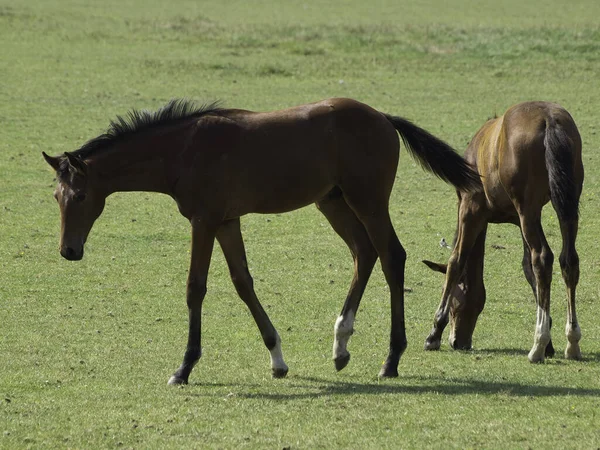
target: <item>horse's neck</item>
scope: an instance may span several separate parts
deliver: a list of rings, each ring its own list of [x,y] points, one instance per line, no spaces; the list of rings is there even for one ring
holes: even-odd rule
[[[169,194],[172,187],[168,176],[167,149],[149,145],[148,147],[137,145],[113,149],[95,158],[89,163],[98,175],[98,181],[101,185],[102,190],[108,195],[115,192],[140,191],[159,192]]]

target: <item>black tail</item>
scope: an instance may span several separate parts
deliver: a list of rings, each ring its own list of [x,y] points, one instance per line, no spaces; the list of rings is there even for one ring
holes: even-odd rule
[[[383,114],[399,133],[406,147],[414,158],[420,163],[423,168],[459,189],[465,191],[473,191],[481,188],[481,182],[479,174],[457,153],[447,144],[404,118]]]
[[[574,144],[572,140],[558,123],[549,119],[546,124],[546,129],[544,143],[546,149],[545,156],[546,166],[548,171],[550,195],[551,201],[560,221],[573,221],[578,219],[579,211],[579,196],[577,192],[578,188],[575,183],[574,174],[573,150]]]

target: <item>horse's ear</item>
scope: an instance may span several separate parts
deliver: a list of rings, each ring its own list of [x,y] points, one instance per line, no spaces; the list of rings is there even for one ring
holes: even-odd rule
[[[447,268],[447,264],[436,263],[431,261],[425,260],[421,261],[431,269],[435,271],[442,272],[440,273],[446,274]]]
[[[68,161],[70,167],[74,172],[78,172],[83,175],[87,175],[87,166],[83,160],[71,153],[65,152],[64,154]]]
[[[57,172],[59,171],[60,165],[60,158],[56,157],[52,157],[48,155],[44,152],[42,152],[42,154],[46,162]]]

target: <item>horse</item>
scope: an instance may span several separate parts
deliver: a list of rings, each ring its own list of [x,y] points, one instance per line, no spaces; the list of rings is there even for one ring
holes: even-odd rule
[[[581,153],[582,143],[578,129],[571,115],[558,104],[543,102],[526,102],[512,106],[502,116],[488,120],[475,135],[463,156],[480,172],[482,188],[466,192],[458,192],[458,218],[453,250],[447,265],[423,260],[432,269],[446,274],[441,302],[435,314],[433,327],[425,342],[425,350],[439,350],[443,331],[451,316],[450,347],[457,349],[470,349],[477,319],[484,307],[486,294],[483,277],[486,231],[489,223],[510,223],[520,227],[524,251],[522,265],[525,276],[534,293],[537,306],[537,313],[533,345],[527,357],[532,362],[543,362],[545,358],[554,356],[554,348],[551,341],[550,292],[554,256],[543,232],[541,220],[542,207],[550,201],[558,217],[562,238],[562,249],[559,259],[562,274],[567,290],[568,309],[566,327],[567,344],[564,358],[580,360],[581,356],[579,343],[581,335],[575,308],[575,292],[579,277],[579,258],[575,246],[578,229],[579,201],[582,190],[584,175]]]
[[[169,384],[187,384],[190,373],[201,356],[201,311],[215,238],[222,248],[236,292],[250,310],[270,355],[272,377],[285,377],[289,369],[283,359],[280,337],[257,298],[248,268],[239,218],[249,213],[283,213],[314,203],[349,247],[354,260],[354,277],[341,313],[335,322],[333,354],[336,370],[344,369],[350,358],[347,345],[361,298],[374,265],[379,257],[390,290],[391,324],[389,353],[380,371],[380,377],[396,377],[399,360],[407,345],[404,314],[404,271],[406,255],[391,222],[388,205],[399,159],[399,133],[407,149],[424,168],[461,190],[469,191],[480,186],[478,174],[447,144],[405,119],[383,113],[352,99],[334,98],[277,111],[261,112],[222,108],[216,103],[197,106],[188,99],[175,99],[154,112],[134,110],[113,120],[105,133],[89,141],[77,150],[52,157],[43,152],[46,162],[56,171],[58,183],[54,195],[59,204],[61,219],[60,254],[68,260],[80,260],[84,254],[84,245],[94,222],[101,215],[107,196],[118,191],[143,191],[165,193],[174,199],[181,213],[192,224],[191,257],[186,296],[189,315],[188,340],[182,363],[169,380]]]

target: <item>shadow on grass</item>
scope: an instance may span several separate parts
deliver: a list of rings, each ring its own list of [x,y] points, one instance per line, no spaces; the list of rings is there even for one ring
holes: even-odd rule
[[[449,376],[421,375],[411,375],[401,376],[395,380],[379,380],[371,382],[351,382],[332,379],[298,375],[292,375],[286,379],[278,381],[276,386],[268,387],[260,383],[235,383],[203,382],[190,384],[194,388],[227,388],[234,391],[227,394],[238,398],[276,400],[290,400],[320,398],[329,396],[398,394],[405,395],[440,394],[444,395],[497,394],[512,397],[540,397],[579,396],[600,397],[600,388],[591,388],[542,385],[505,381],[491,381],[473,378],[461,378]],[[518,348],[482,348],[456,352],[475,355],[505,355],[519,357],[526,357],[529,350]],[[600,362],[600,352],[590,352],[583,355],[583,362]],[[222,397],[222,393],[190,391],[186,389],[186,395],[199,396],[211,396]],[[562,356],[562,352],[557,351],[557,356],[548,359],[549,362],[568,363]]]
[[[514,382],[488,381],[477,379],[440,377],[442,376],[409,376],[401,377],[396,380],[376,381],[372,383],[359,383],[326,379],[315,377],[294,376],[287,379],[289,383],[290,392],[263,392],[264,385],[243,383],[227,385],[221,383],[195,384],[194,387],[230,387],[238,392],[229,394],[239,398],[275,400],[292,400],[318,398],[330,396],[398,394],[405,395],[440,394],[444,395],[495,394],[517,397],[600,396],[600,389],[558,386],[544,386]],[[191,392],[187,390],[186,395],[193,395],[204,396],[208,393]],[[222,396],[212,392],[210,395]]]
[[[484,348],[477,348],[472,350],[468,350],[467,352],[471,352],[475,355],[482,354],[491,354],[500,355],[515,356],[528,355],[529,350],[518,348],[492,348],[488,349]]]
[[[239,397],[251,399],[284,400],[289,400],[329,396],[350,395],[413,394],[417,395],[428,394],[458,395],[473,394],[499,394],[516,397],[600,396],[600,389],[588,388],[572,388],[561,386],[543,386],[510,382],[499,382],[470,379],[450,379],[431,377],[412,376],[402,378],[403,383],[410,380],[419,384],[390,384],[390,382],[359,383],[335,381],[310,377],[294,377],[293,380],[302,380],[311,384],[301,387],[313,391],[301,393],[270,393],[264,392],[242,393],[235,394]]]
[[[593,352],[587,353],[583,352],[583,361],[586,362],[600,362],[600,353],[598,352]]]

